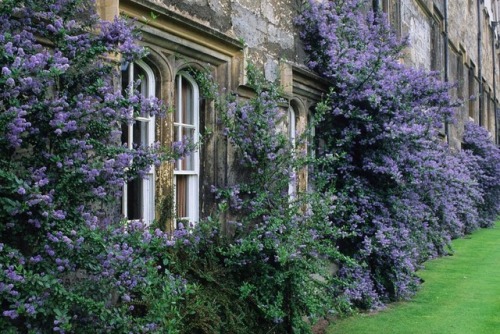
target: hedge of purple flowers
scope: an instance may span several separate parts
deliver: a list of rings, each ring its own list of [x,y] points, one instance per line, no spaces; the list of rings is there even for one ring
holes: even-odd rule
[[[302,37],[310,58],[309,67],[319,73],[330,82],[330,89],[326,99],[316,110],[318,148],[320,156],[336,158],[317,161],[317,179],[322,180],[320,189],[335,189],[344,210],[330,214],[336,226],[345,231],[345,236],[337,240],[338,250],[356,260],[352,265],[341,265],[339,276],[351,283],[344,287],[344,295],[353,305],[365,308],[375,307],[388,301],[412,296],[420,282],[415,273],[421,263],[430,257],[446,254],[449,250],[449,241],[482,226],[490,226],[498,214],[498,157],[499,151],[479,126],[467,125],[464,140],[467,150],[453,153],[443,140],[445,120],[452,123],[456,107],[448,94],[450,86],[440,81],[436,74],[406,67],[399,62],[405,42],[398,41],[392,32],[383,13],[374,13],[366,9],[365,1],[347,0],[343,1],[309,1],[298,22],[303,31]]]
[[[157,146],[128,149],[121,144],[121,125],[133,122],[133,114],[144,113],[161,116],[167,108],[157,100],[142,98],[139,92],[124,94],[116,89],[117,61],[125,62],[142,57],[146,51],[136,43],[137,36],[129,23],[120,19],[110,22],[101,22],[96,14],[94,1],[51,0],[45,1],[1,1],[0,6],[0,217],[0,331],[12,333],[71,332],[75,333],[120,332],[166,332],[178,327],[179,316],[169,312],[171,304],[176,302],[187,289],[184,280],[170,273],[159,256],[173,247],[172,237],[131,224],[125,230],[115,209],[119,205],[123,182],[141,176],[151,165],[178,157],[178,152],[159,150]]]
[[[354,307],[373,308],[391,300],[410,297],[420,284],[415,272],[424,260],[450,252],[449,241],[477,228],[491,225],[499,211],[500,153],[485,131],[473,123],[466,126],[463,151],[452,152],[440,137],[444,120],[452,121],[455,107],[448,94],[449,86],[439,81],[435,75],[403,67],[398,61],[405,44],[395,40],[383,17],[362,9],[363,1],[310,1],[298,22],[314,69],[331,83],[326,99],[318,105],[311,128],[291,144],[283,129],[287,109],[278,89],[261,78],[255,69],[249,68],[248,77],[256,96],[244,102],[222,94],[203,73],[196,73],[202,93],[215,100],[221,119],[215,135],[227,137],[235,157],[231,187],[212,187],[218,210],[194,227],[180,227],[172,235],[137,221],[121,222],[118,211],[123,182],[142,176],[151,165],[180,158],[200,143],[174,143],[172,148],[150,147],[126,148],[121,142],[121,125],[133,122],[133,114],[154,114],[161,118],[166,108],[160,101],[141,98],[139,92],[125,94],[116,89],[117,65],[143,57],[146,51],[136,44],[138,36],[127,21],[101,22],[95,14],[93,0],[0,1],[0,207],[0,329],[5,332],[118,333],[309,333],[312,322],[321,317],[350,312]],[[306,168],[310,173],[308,192],[304,187],[290,194],[290,184]],[[314,145],[316,155],[305,152]],[[309,141],[315,132],[315,144]]]
[[[500,177],[500,152],[498,148],[492,141],[491,135],[483,128],[469,121],[465,126],[463,142],[463,149],[470,152],[476,159],[477,167],[475,175],[479,184],[480,189],[482,193],[482,200],[478,205],[480,224],[483,227],[491,226],[500,211]]]

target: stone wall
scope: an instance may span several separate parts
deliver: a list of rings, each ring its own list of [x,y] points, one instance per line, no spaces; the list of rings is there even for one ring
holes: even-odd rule
[[[498,70],[494,71],[494,60],[498,66],[498,50],[493,46],[494,38],[494,30],[491,22],[496,20],[492,0],[480,3],[481,18],[480,31],[478,27],[478,15],[477,2],[472,0],[401,0],[401,34],[409,38],[410,46],[407,50],[404,62],[415,67],[440,71],[444,80],[446,56],[445,58],[445,19],[447,10],[448,36],[447,79],[457,85],[452,91],[452,96],[463,102],[456,110],[458,123],[448,128],[450,143],[454,148],[459,148],[463,131],[463,126],[466,121],[473,120],[488,129],[492,134],[492,141],[495,136],[495,108],[499,95],[498,90],[494,92],[494,80],[499,81]],[[478,44],[479,31],[481,36],[480,57]],[[478,97],[480,82],[482,86],[482,97]],[[480,98],[482,105],[480,113]]]
[[[478,60],[478,51],[477,2],[472,0],[449,0],[445,9],[445,0],[385,0],[384,8],[398,9],[399,13],[390,12],[391,21],[397,22],[398,33],[409,38],[410,46],[403,61],[409,65],[427,70],[441,70],[443,80],[445,63],[444,52],[444,39],[445,11],[448,10],[448,36],[449,46],[448,53],[449,81],[455,80],[463,91],[455,90],[454,95],[466,100],[458,111],[459,124],[457,129],[450,129],[455,141],[459,143],[464,121],[469,120],[469,103],[474,111],[472,118],[494,132],[493,52],[492,46],[493,36],[492,26],[494,3],[490,0],[481,4],[481,30],[482,36],[481,51],[481,61]],[[150,0],[153,2],[232,37],[239,39],[246,45],[245,60],[262,67],[267,79],[274,81],[280,78],[280,63],[284,60],[297,64],[304,64],[305,57],[298,32],[293,23],[294,17],[300,12],[302,0]],[[484,88],[482,117],[479,121],[479,99],[469,102],[467,97],[479,95],[479,66]],[[472,90],[467,92],[468,68],[473,68],[476,83]],[[464,69],[458,70],[457,61],[463,63]],[[456,62],[450,66],[451,61]]]
[[[199,22],[240,40],[246,45],[246,59],[254,64],[260,65],[264,71],[267,79],[273,81],[279,78],[280,60],[286,60],[301,64],[304,59],[304,52],[293,21],[300,8],[301,0],[189,0],[185,1],[171,0],[151,0],[155,3],[183,15],[187,18]]]
[[[136,18],[143,33],[142,43],[151,50],[148,60],[156,70],[159,90],[156,95],[171,104],[174,94],[174,77],[189,68],[208,70],[219,87],[224,87],[245,99],[254,93],[246,86],[245,65],[251,63],[260,68],[268,80],[279,82],[288,101],[281,107],[285,109],[292,108],[297,116],[297,129],[304,129],[309,113],[327,89],[327,84],[304,66],[306,58],[294,20],[303,5],[304,0],[98,0],[99,9],[104,18],[110,18],[118,11],[123,15]],[[386,11],[398,35],[409,38],[410,45],[405,52],[404,63],[417,68],[440,71],[442,79],[446,78],[458,85],[451,92],[453,97],[464,101],[457,109],[458,123],[442,129],[453,148],[460,149],[464,123],[471,118],[494,132],[493,52],[492,43],[491,10],[481,5],[482,56],[478,61],[477,0],[448,0],[447,9],[444,0],[380,0],[378,7]],[[216,109],[211,101],[200,101],[200,130],[210,129],[209,133],[204,134],[205,141],[200,152],[200,216],[204,217],[214,211],[213,195],[210,190],[211,185],[223,186],[235,183],[237,174],[234,170],[235,155],[233,149],[221,132]],[[172,192],[173,166],[162,166],[157,173],[156,189],[156,201],[160,202]],[[171,138],[173,119],[167,119],[157,126],[157,138],[168,145]],[[484,92],[482,100],[485,112],[479,118],[478,101],[479,75],[484,81]],[[448,43],[445,38],[445,9],[448,10]],[[299,175],[299,184],[308,179],[306,173]],[[447,43],[448,58],[446,63],[445,51]],[[475,100],[469,101],[471,95],[477,96]],[[446,64],[448,69],[445,77]]]
[[[419,68],[430,70],[431,66],[431,24],[430,20],[424,11],[422,7],[418,5],[415,1],[403,1],[401,8],[401,14],[402,36],[409,38],[409,43],[410,47],[407,52],[408,56],[404,60],[408,65]]]

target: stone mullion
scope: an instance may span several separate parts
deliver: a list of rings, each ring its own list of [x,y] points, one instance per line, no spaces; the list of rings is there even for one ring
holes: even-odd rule
[[[169,161],[165,161],[157,168],[156,175],[156,205],[155,214],[161,229],[171,233],[174,229],[174,181],[173,170],[174,172],[174,164]],[[168,112],[164,117],[157,117],[156,132],[156,138],[162,147],[171,147],[173,132],[173,113]],[[173,82],[166,82],[161,85],[162,89],[161,98],[167,101],[169,105],[173,103],[174,99],[173,95],[174,91],[173,86]]]

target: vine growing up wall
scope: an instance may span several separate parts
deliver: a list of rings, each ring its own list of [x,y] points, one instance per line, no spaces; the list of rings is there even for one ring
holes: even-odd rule
[[[248,69],[249,85],[256,95],[248,100],[239,100],[231,94],[211,94],[216,97],[215,105],[219,109],[221,134],[227,137],[234,150],[234,162],[235,184],[221,188],[212,187],[221,214],[228,219],[223,227],[224,233],[219,235],[217,253],[227,272],[225,277],[232,277],[226,286],[236,284],[239,298],[245,301],[260,319],[258,331],[272,330],[279,333],[308,332],[311,324],[303,320],[309,318],[311,322],[341,308],[335,296],[339,288],[329,282],[337,279],[331,274],[332,263],[348,260],[336,251],[335,243],[338,233],[337,228],[328,222],[328,215],[336,204],[335,198],[329,191],[321,195],[304,192],[289,194],[289,185],[293,182],[296,171],[306,167],[310,162],[310,156],[293,147],[284,126],[287,113],[286,102],[275,85],[264,80],[259,71],[250,65]],[[296,147],[306,147],[307,131],[298,137]],[[205,73],[199,73],[198,82],[210,83]],[[211,223],[217,225],[216,230],[222,229],[215,218]],[[211,86],[210,91],[217,91],[217,86]],[[200,235],[200,240],[207,237]]]
[[[151,166],[183,156],[174,150],[157,146],[128,148],[122,145],[121,132],[122,125],[132,124],[136,115],[164,117],[165,107],[158,99],[146,99],[137,90],[138,82],[134,82],[126,94],[116,90],[114,79],[119,75],[116,64],[108,60],[120,58],[124,63],[137,60],[145,55],[145,50],[136,44],[137,34],[127,20],[101,21],[95,12],[95,2],[90,0],[66,0],[36,1],[0,1],[0,203],[0,303],[2,307],[0,318],[1,331],[7,333],[71,332],[76,333],[112,332],[119,333],[155,331],[172,332],[181,322],[177,313],[170,313],[170,305],[178,301],[186,290],[182,279],[171,274],[158,256],[172,246],[171,237],[158,230],[150,231],[137,222],[123,223],[116,213],[119,206],[124,182],[142,177]]]

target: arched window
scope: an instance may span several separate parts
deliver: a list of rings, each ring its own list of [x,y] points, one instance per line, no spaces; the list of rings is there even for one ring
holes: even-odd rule
[[[175,162],[174,174],[175,198],[175,212],[176,222],[186,221],[187,222],[197,222],[199,218],[199,171],[200,167],[199,154],[197,150],[186,157]],[[198,143],[199,137],[199,93],[198,86],[193,78],[187,73],[182,72],[175,77],[175,103],[174,126],[174,141],[188,141],[192,143]]]
[[[154,166],[150,166],[149,170],[143,177],[132,180],[124,184],[122,200],[122,213],[125,218],[143,220],[147,225],[153,221],[155,213],[154,206],[155,201]],[[154,141],[155,131],[154,132],[155,116],[141,115],[136,117],[133,124],[124,124],[122,127],[122,141],[128,148],[139,147],[148,147],[152,145]],[[137,88],[142,95],[149,98],[155,96],[155,78],[152,70],[145,62],[139,61],[134,63],[130,63],[126,69],[122,72],[122,90],[134,89],[133,83],[140,79],[140,83]]]

